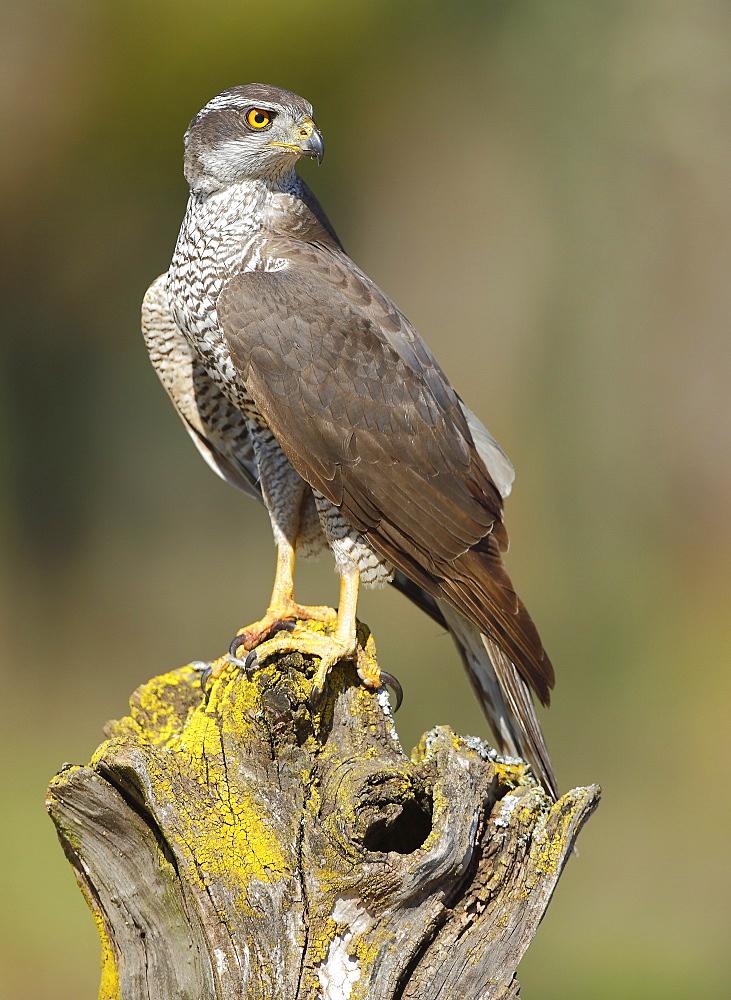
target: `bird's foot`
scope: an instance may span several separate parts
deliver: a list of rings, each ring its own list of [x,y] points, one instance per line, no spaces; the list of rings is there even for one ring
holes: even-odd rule
[[[277,622],[279,633],[249,652],[244,662],[235,657],[235,648],[241,644],[241,633],[232,641],[230,653],[211,662],[201,675],[201,686],[205,693],[211,681],[217,679],[232,664],[244,668],[249,675],[259,665],[277,653],[299,652],[306,655],[316,655],[321,659],[313,681],[310,701],[314,706],[321,699],[330,669],[338,662],[345,659],[354,659],[359,677],[367,687],[376,688],[387,685],[393,690],[395,697],[394,713],[400,707],[403,697],[402,687],[394,676],[378,667],[374,640],[367,627],[359,623],[357,638],[354,642],[348,642],[322,632],[316,632],[295,624]]]
[[[229,666],[244,667],[249,674],[250,662],[255,653],[250,653],[244,662],[235,655],[237,650],[242,644],[241,634],[237,634],[230,644],[228,654],[214,660],[204,668],[201,674],[200,683],[201,688],[207,697],[209,693],[209,687],[213,680],[217,680]],[[294,622],[277,621],[272,626],[270,631],[292,631],[295,627]]]
[[[367,687],[378,688],[386,681],[390,682],[396,693],[398,705],[401,699],[401,688],[396,679],[380,670],[377,663],[375,645],[372,635],[368,630],[360,643],[356,637],[345,638],[314,631],[296,624],[287,634],[278,634],[250,651],[244,663],[247,673],[275,654],[294,652],[317,656],[320,660],[312,685],[311,701],[316,704],[322,696],[330,669],[341,660],[353,659],[360,678]]]
[[[348,641],[333,635],[313,631],[297,624],[291,631],[276,635],[262,643],[250,652],[245,661],[247,673],[274,655],[295,652],[319,657],[320,661],[313,683],[311,699],[314,703],[320,699],[325,682],[331,667],[342,660],[355,658],[362,652],[358,647],[356,641]],[[374,683],[370,675],[366,683],[375,687],[380,681]],[[379,671],[374,662],[375,672]]]
[[[246,627],[239,630],[231,645],[231,655],[236,656],[236,649],[243,647],[246,651],[251,651],[266,640],[285,623],[292,623],[298,620],[331,623],[337,620],[337,612],[332,608],[325,606],[305,606],[286,599],[270,606],[262,619]]]
[[[200,682],[200,686],[207,700],[209,692],[208,689],[211,682],[219,678],[231,662],[231,658],[228,654],[211,661],[201,673]]]
[[[360,678],[367,687],[378,688],[387,685],[393,690],[395,698],[394,712],[398,711],[403,699],[403,690],[399,681],[391,674],[379,668],[377,663],[375,643],[372,635],[367,627],[359,623],[358,628],[358,642],[356,660],[356,667]]]
[[[354,659],[359,677],[368,688],[377,688],[387,684],[393,691],[395,698],[394,712],[398,711],[403,699],[403,691],[400,683],[394,676],[378,667],[374,639],[366,628],[367,636],[355,641],[343,641],[334,636],[314,632],[297,626],[287,635],[276,636],[249,653],[244,665],[248,673],[275,653],[297,652],[317,656],[321,659],[313,681],[310,697],[311,705],[317,705],[321,699],[330,669],[341,660]]]

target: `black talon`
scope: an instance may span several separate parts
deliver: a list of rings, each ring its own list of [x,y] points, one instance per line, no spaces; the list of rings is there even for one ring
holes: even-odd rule
[[[202,672],[200,679],[200,686],[203,693],[207,698],[209,693],[207,689],[208,682],[210,679],[213,669],[211,664],[208,664]]]
[[[249,676],[252,670],[256,666],[257,656],[256,650],[251,650],[248,654],[244,663],[244,668]]]
[[[381,680],[384,685],[388,685],[393,691],[396,699],[394,708],[393,709],[394,714],[397,712],[401,705],[403,700],[403,690],[399,681],[391,674],[381,669],[380,674]]]
[[[235,661],[237,658],[237,653],[239,646],[241,646],[245,640],[245,635],[241,634],[237,634],[231,641],[229,647],[229,654]]]
[[[244,633],[237,633],[232,640],[229,646],[229,655],[235,663],[242,663],[238,658],[237,653],[240,646],[246,641],[246,637]],[[268,635],[260,640],[263,643],[266,639],[280,631],[292,632],[296,626],[296,622],[283,620],[275,623],[269,631]]]
[[[310,708],[314,710],[317,706],[321,699],[323,694],[323,689],[315,685],[312,688],[307,700]]]

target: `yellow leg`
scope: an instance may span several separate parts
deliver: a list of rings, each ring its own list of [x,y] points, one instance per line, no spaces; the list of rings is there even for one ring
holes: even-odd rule
[[[275,579],[270,602],[265,616],[257,622],[239,631],[239,635],[243,637],[239,645],[248,651],[259,645],[278,621],[311,620],[330,623],[336,619],[336,612],[331,608],[324,606],[305,606],[297,604],[293,598],[295,553],[293,547],[285,542],[278,545]]]
[[[294,583],[294,569],[295,555],[293,547],[285,543],[280,543],[277,548],[277,560],[274,583],[270,603],[270,607],[276,606],[280,603],[286,603],[292,600]]]
[[[341,576],[336,628],[333,636],[334,640],[352,651],[356,649],[356,619],[359,590],[360,575],[358,569],[352,569]]]
[[[357,624],[356,620],[360,575],[355,568],[341,575],[336,628],[329,640],[332,644],[331,650],[322,650],[320,665],[313,680],[312,699],[317,701],[323,689],[330,668],[339,660],[353,657],[357,650]]]
[[[317,655],[321,660],[313,681],[312,698],[316,702],[324,687],[328,673],[332,666],[341,660],[356,658],[358,673],[368,686],[377,687],[381,684],[380,674],[376,663],[372,640],[367,644],[369,648],[365,651],[358,648],[356,615],[359,589],[359,571],[354,568],[341,575],[339,604],[336,626],[331,636],[313,632],[303,627],[297,627],[290,633],[279,633],[256,648],[256,661],[261,663],[274,654],[298,651],[304,654]]]
[[[270,602],[265,617],[236,633],[242,639],[235,644],[237,649],[242,648],[249,651],[259,646],[278,622],[302,620],[310,620],[328,623],[337,620],[337,614],[334,609],[326,606],[302,606],[293,601],[293,585],[295,554],[293,547],[285,542],[278,544],[275,578]],[[208,676],[214,678],[219,678],[230,662],[229,656],[224,656],[212,662]]]

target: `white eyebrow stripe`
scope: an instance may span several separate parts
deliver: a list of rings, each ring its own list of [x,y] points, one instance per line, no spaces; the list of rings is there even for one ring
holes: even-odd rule
[[[252,102],[245,99],[240,95],[236,94],[224,94],[218,95],[206,104],[204,111],[210,111],[232,109],[242,110],[250,105]]]
[[[292,108],[285,104],[284,105],[265,99],[248,98],[236,93],[222,93],[211,99],[201,110],[201,115],[209,111],[227,110],[228,109],[243,110],[251,107],[260,108],[278,114],[286,111],[296,117],[301,117],[303,113],[299,108]],[[309,104],[305,106],[304,117],[313,120],[313,109]]]

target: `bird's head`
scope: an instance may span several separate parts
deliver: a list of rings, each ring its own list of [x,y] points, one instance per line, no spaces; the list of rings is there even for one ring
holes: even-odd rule
[[[248,179],[272,180],[275,184],[291,173],[299,156],[315,157],[320,164],[324,153],[323,139],[314,122],[312,106],[302,98],[288,91],[270,85],[250,84],[230,88],[211,100],[193,119],[185,135],[185,176],[193,191],[206,194]]]

